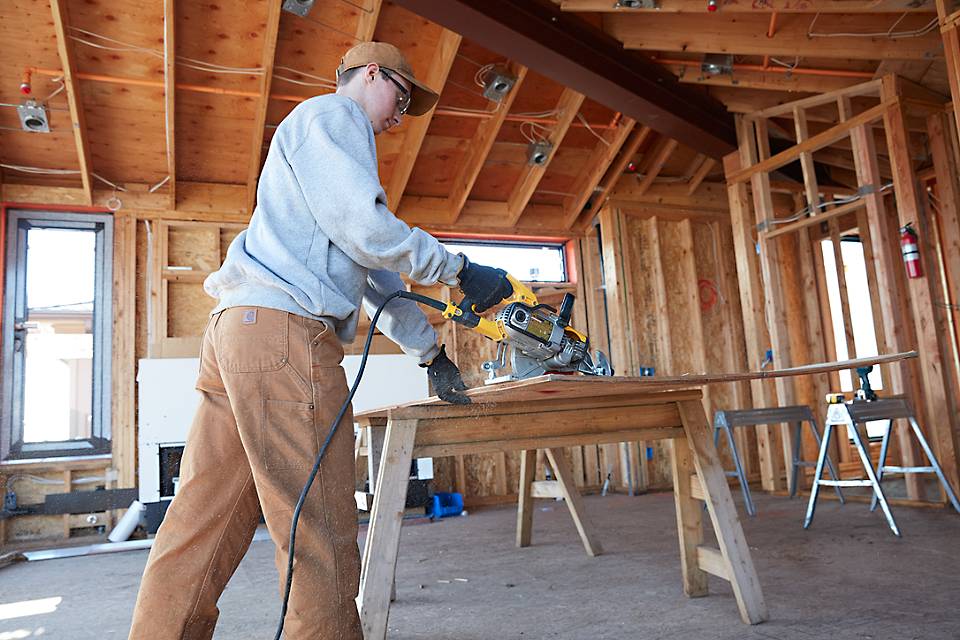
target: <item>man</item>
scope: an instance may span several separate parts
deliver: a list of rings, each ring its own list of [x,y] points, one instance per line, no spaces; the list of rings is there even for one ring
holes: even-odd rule
[[[331,422],[347,396],[341,343],[354,340],[361,300],[370,314],[389,294],[403,287],[398,271],[421,283],[457,285],[482,311],[511,294],[504,271],[469,263],[464,256],[451,254],[433,237],[398,220],[387,208],[378,175],[374,136],[400,123],[403,114],[422,116],[434,106],[438,95],[418,82],[400,51],[385,43],[361,43],[347,52],[340,63],[337,93],[313,98],[296,107],[276,130],[259,182],[257,205],[249,226],[230,246],[223,267],[204,282],[207,292],[219,299],[204,334],[197,387],[202,396],[181,463],[179,492],[166,514],[145,569],[129,638],[156,640],[211,637],[218,617],[217,600],[246,551],[262,513],[277,550],[275,560],[282,584],[286,577],[288,539],[293,509]],[[295,556],[296,566],[284,631],[290,639],[362,640],[355,602],[359,579],[353,452],[352,414],[348,413],[330,444],[300,518]],[[387,304],[378,328],[426,367],[437,394],[450,402],[469,402],[458,370],[445,354],[425,316],[412,301],[397,298]]]

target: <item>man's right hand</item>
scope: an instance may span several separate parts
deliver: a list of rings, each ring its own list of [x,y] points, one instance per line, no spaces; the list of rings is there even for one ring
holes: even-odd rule
[[[473,303],[475,312],[481,313],[513,294],[513,286],[508,279],[504,270],[472,263],[463,254],[463,266],[458,276],[461,290],[467,299]]]

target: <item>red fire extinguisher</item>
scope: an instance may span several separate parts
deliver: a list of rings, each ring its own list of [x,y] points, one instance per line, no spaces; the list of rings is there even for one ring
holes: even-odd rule
[[[918,244],[918,235],[912,227],[910,223],[900,228],[901,235],[900,240],[902,254],[908,277],[912,279],[919,278],[923,276],[922,266],[920,260]]]

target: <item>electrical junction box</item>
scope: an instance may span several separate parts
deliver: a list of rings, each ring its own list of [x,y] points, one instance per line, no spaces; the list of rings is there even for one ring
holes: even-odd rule
[[[720,75],[733,75],[733,55],[727,54],[705,54],[701,66],[701,71],[706,74],[715,76]]]
[[[632,9],[655,9],[659,8],[659,4],[658,0],[617,0],[614,6],[619,9],[621,8]]]
[[[487,75],[487,79],[484,80],[484,87],[483,96],[492,101],[499,102],[511,91],[516,81],[516,77],[511,75],[502,67],[494,67]]]
[[[553,145],[547,141],[543,140],[528,144],[528,165],[535,166],[546,164],[552,151]]]
[[[45,107],[41,104],[34,100],[24,100],[17,108],[23,130],[30,132],[39,132],[50,133],[49,121]]]
[[[307,16],[313,7],[315,0],[283,0],[282,10],[304,17]]]

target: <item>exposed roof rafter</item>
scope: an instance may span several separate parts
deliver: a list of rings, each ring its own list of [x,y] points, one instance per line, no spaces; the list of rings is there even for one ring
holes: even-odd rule
[[[703,93],[681,85],[669,71],[643,57],[626,52],[619,41],[574,14],[564,13],[548,0],[395,0],[398,4],[460,33],[470,40],[528,66],[558,83],[587,95],[591,98],[697,150],[719,158],[735,148],[735,131],[732,118],[722,105]]]
[[[558,114],[558,123],[552,127],[546,140],[552,145],[552,149],[544,164],[528,164],[524,169],[507,202],[508,220],[512,226],[517,223],[547,170],[568,130],[576,117],[585,98],[583,94],[568,88],[563,91],[556,107]]]
[[[253,136],[247,182],[249,210],[253,211],[256,204],[256,194],[261,165],[262,151],[264,143],[264,133],[267,111],[269,106],[274,64],[282,3],[274,1],[267,4],[261,63],[262,73],[259,84],[259,96],[253,127]]]
[[[56,34],[58,51],[63,71],[63,83],[66,88],[67,97],[75,142],[86,205],[93,205],[92,169],[82,101],[79,91],[79,85],[76,75],[76,63],[72,43],[66,32],[69,22],[66,0],[49,0]]]

